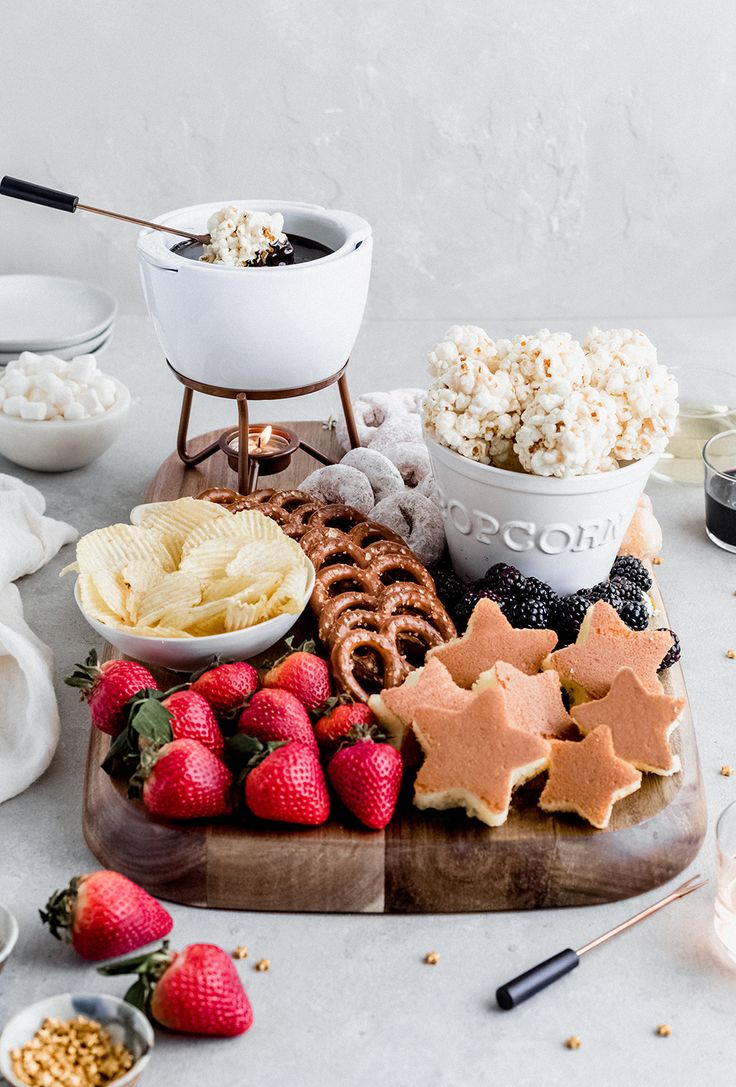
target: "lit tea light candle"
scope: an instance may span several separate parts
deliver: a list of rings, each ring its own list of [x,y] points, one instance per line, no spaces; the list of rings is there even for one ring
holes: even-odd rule
[[[275,433],[270,425],[249,427],[248,449],[249,455],[256,457],[274,455],[284,452],[289,444],[287,439],[279,433]],[[236,433],[229,442],[230,448],[236,451],[240,448],[238,436]]]

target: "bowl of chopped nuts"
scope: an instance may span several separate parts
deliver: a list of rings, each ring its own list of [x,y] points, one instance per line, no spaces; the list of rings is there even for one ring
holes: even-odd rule
[[[0,1035],[0,1074],[13,1087],[41,1087],[50,1082],[77,1087],[95,1087],[99,1084],[113,1084],[117,1087],[132,1087],[137,1084],[150,1056],[154,1041],[152,1026],[143,1013],[120,998],[101,994],[76,995],[67,993],[48,997],[20,1011],[7,1022]]]

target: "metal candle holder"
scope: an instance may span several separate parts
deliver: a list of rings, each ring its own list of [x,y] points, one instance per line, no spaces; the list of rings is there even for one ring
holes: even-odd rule
[[[360,446],[346,375],[347,362],[338,372],[319,382],[305,386],[274,390],[253,390],[233,389],[200,383],[180,374],[167,359],[167,364],[176,378],[184,387],[177,439],[177,454],[184,465],[196,466],[217,452],[223,452],[233,470],[237,472],[239,493],[246,495],[256,488],[259,476],[275,474],[284,470],[288,465],[294,452],[301,449],[323,465],[335,464],[332,459],[301,439],[296,433],[280,425],[271,424],[272,434],[286,444],[274,450],[251,449],[250,438],[258,438],[268,424],[249,425],[249,400],[286,399],[310,394],[337,383],[351,449]],[[238,427],[222,432],[217,440],[195,454],[188,450],[188,431],[194,392],[235,400],[238,413]]]

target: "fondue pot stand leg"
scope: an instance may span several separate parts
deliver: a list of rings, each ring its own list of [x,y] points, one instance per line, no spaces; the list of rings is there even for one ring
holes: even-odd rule
[[[348,362],[335,374],[320,382],[296,388],[272,390],[239,390],[205,384],[186,377],[178,372],[167,359],[167,364],[184,388],[177,439],[177,456],[187,467],[196,466],[224,447],[221,440],[227,440],[225,432],[217,442],[212,443],[196,453],[191,453],[188,448],[188,432],[194,391],[217,397],[235,399],[238,411],[238,452],[237,463],[238,489],[241,494],[248,494],[257,487],[261,467],[260,462],[249,454],[249,399],[284,399],[307,395],[337,383],[349,441],[352,449],[360,445],[346,374]],[[336,463],[308,443],[299,440],[299,447],[319,462],[325,464]],[[271,471],[283,470],[273,465]]]
[[[338,387],[350,445],[352,449],[360,447],[360,441],[355,420],[351,398],[348,386],[346,373],[344,369],[338,380]]]
[[[248,409],[247,394],[240,392],[236,398],[238,413],[238,490],[240,494],[250,494],[255,488],[258,472],[258,464],[254,461],[253,468],[254,479],[250,478]]]
[[[189,387],[185,387],[183,397],[177,439],[177,453],[181,461],[188,466],[195,466],[210,457],[219,447],[219,443],[215,442],[206,447],[196,454],[189,454],[187,447],[187,436],[193,396],[193,390]]]

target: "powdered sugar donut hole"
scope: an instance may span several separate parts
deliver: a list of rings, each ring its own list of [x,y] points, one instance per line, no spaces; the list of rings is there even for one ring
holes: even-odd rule
[[[370,515],[371,519],[387,526],[404,538],[409,546],[423,563],[429,566],[437,562],[444,552],[446,539],[441,512],[432,500],[414,490],[407,489],[401,495],[392,495],[375,506]]]
[[[336,464],[317,469],[304,479],[297,489],[304,491],[325,502],[351,506],[367,516],[375,504],[373,489],[365,474],[357,469],[348,465]]]

